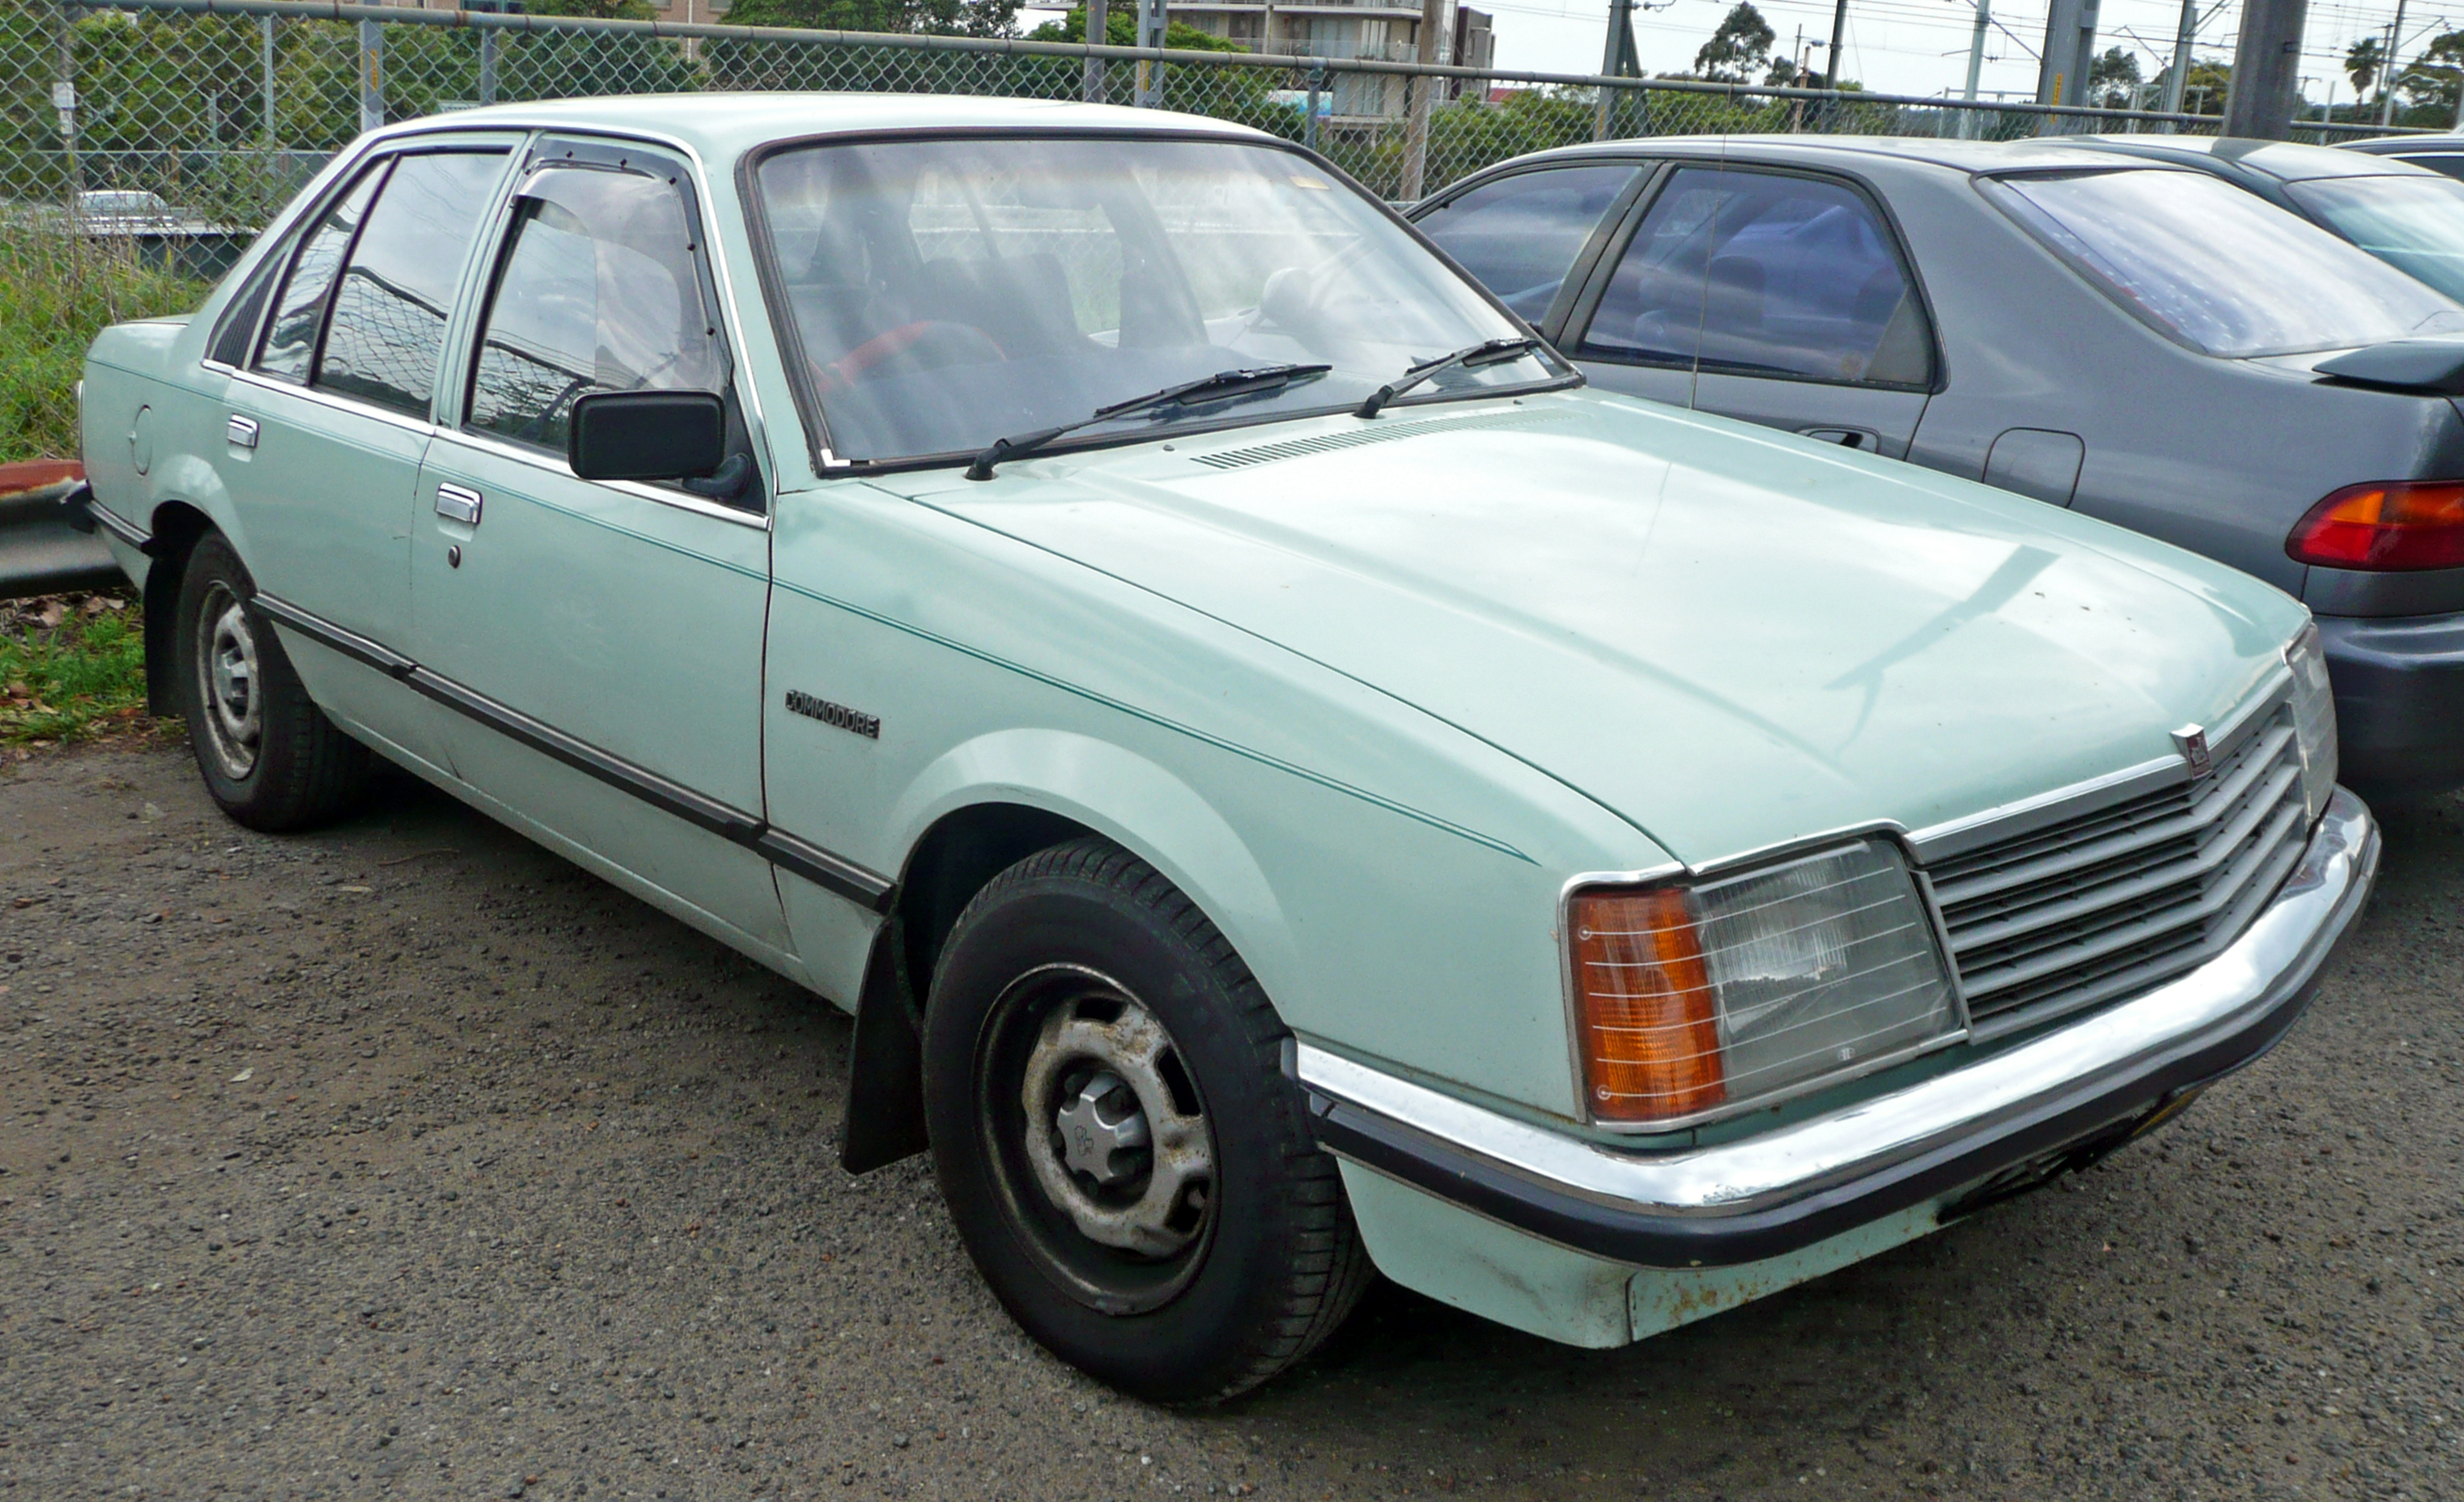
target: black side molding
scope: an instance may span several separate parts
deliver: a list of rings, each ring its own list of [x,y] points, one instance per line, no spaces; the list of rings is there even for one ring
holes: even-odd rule
[[[2313,368],[2321,375],[2343,383],[2386,390],[2450,396],[2464,395],[2464,339],[2407,339],[2355,350],[2320,362]]]
[[[260,590],[251,602],[263,615],[311,641],[394,678],[429,699],[667,813],[763,856],[773,863],[874,913],[888,914],[896,900],[896,884],[891,879],[769,825],[762,816],[712,798],[583,741],[420,665],[389,648]]]

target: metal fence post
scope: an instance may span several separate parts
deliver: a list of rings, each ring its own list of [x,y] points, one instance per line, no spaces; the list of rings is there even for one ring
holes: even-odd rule
[[[1109,20],[1107,0],[1087,0],[1082,40],[1092,45],[1109,44]],[[1106,59],[1091,55],[1085,60],[1083,97],[1087,103],[1106,103]]]
[[[77,140],[77,73],[74,45],[74,30],[69,7],[64,3],[57,7],[57,63],[53,97],[64,156],[65,175],[64,199],[69,233],[69,248],[73,256],[77,247],[81,174]]]
[[[385,123],[382,86],[384,40],[380,23],[363,19],[359,25],[360,69],[360,128],[363,132],[379,129]]]
[[[266,147],[270,150],[275,146],[278,137],[276,120],[276,84],[275,18],[269,14],[261,17],[261,95],[262,133]]]
[[[477,87],[477,102],[483,106],[495,103],[497,87],[498,56],[498,34],[495,27],[484,27],[480,29],[479,46],[480,55]]]
[[[1316,62],[1308,70],[1307,115],[1304,123],[1304,145],[1314,151],[1319,145],[1319,118],[1322,92],[1328,83],[1328,71],[1323,62]]]

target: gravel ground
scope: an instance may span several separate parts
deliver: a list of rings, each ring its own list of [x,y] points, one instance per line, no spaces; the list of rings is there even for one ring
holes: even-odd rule
[[[358,821],[314,838],[265,838],[220,819],[176,751],[42,754],[0,778],[0,1495],[14,1497],[785,1497],[1509,1496],[2431,1497],[2453,1494],[2454,1430],[2464,1429],[2464,1201],[2460,1201],[2464,803],[2391,811],[2381,895],[2288,1045],[2159,1134],[2084,1175],[1815,1284],[1616,1353],[1567,1351],[1384,1287],[1320,1357],[1234,1406],[1177,1414],[1119,1399],[1046,1358],[1011,1328],[964,1260],[921,1159],[857,1180],[834,1165],[848,1025],[830,1009],[435,793],[394,783]]]

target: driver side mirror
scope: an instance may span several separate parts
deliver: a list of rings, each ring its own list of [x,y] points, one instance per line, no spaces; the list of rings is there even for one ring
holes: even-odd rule
[[[670,390],[594,393],[580,398],[572,407],[566,457],[575,475],[587,480],[671,481],[711,476],[727,460],[724,404],[719,397],[709,392]]]

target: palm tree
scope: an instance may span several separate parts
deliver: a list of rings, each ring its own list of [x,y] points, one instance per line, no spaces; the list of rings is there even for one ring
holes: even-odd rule
[[[2368,36],[2353,42],[2348,48],[2343,67],[2353,82],[2357,100],[2368,92],[2372,85],[2381,76],[2386,61],[2383,44],[2378,36]]]

